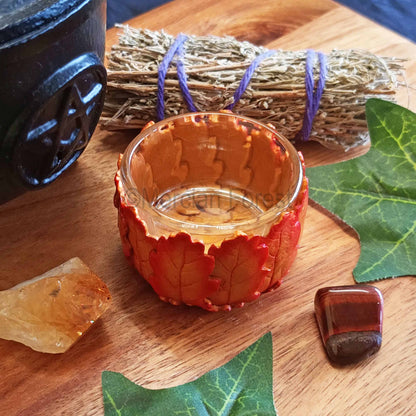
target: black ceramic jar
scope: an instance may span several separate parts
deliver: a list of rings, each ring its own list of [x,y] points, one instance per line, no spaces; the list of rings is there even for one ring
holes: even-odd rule
[[[76,160],[85,148],[97,124],[102,109],[106,85],[106,74],[103,62],[105,43],[105,24],[106,0],[0,0],[0,204],[29,189],[34,189],[47,185],[55,179]]]

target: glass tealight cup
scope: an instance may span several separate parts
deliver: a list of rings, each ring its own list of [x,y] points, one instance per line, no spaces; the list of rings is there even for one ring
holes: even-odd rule
[[[266,235],[277,218],[292,204],[298,195],[302,184],[302,167],[299,155],[291,143],[271,127],[246,117],[228,113],[191,113],[166,119],[145,129],[130,143],[123,156],[120,167],[121,179],[128,201],[137,208],[140,218],[145,221],[149,233],[157,238],[181,231],[189,233],[194,239],[217,244],[239,232],[251,235]]]
[[[162,299],[175,303],[196,304],[210,310],[226,309],[243,303],[256,297],[227,295],[194,301],[188,297],[184,299],[160,292],[159,284],[154,284],[153,277],[163,281],[164,277],[160,273],[170,274],[169,268],[161,272],[157,263],[158,250],[166,255],[166,241],[173,243],[168,248],[173,250],[175,241],[182,246],[187,237],[190,244],[200,245],[201,254],[212,259],[226,251],[229,260],[234,252],[261,254],[261,259],[256,263],[259,270],[258,286],[252,288],[257,293],[276,288],[294,259],[307,204],[307,185],[301,156],[290,142],[277,132],[273,126],[261,123],[253,119],[228,112],[201,112],[178,115],[147,126],[129,145],[121,158],[116,178],[116,205],[119,209],[119,225],[125,253],[145,279],[149,281]],[[215,258],[212,265],[210,273],[216,273]],[[280,271],[276,272],[277,257]],[[128,207],[130,214],[125,214]]]

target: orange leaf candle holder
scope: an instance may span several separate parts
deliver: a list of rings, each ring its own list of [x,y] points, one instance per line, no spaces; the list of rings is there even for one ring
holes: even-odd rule
[[[301,154],[270,125],[265,125],[254,120],[227,112],[214,113],[193,113],[176,116],[157,123],[149,123],[130,144],[120,159],[115,180],[116,186],[115,205],[118,209],[118,223],[124,253],[128,260],[149,283],[161,299],[176,305],[180,304],[195,305],[211,311],[227,310],[258,298],[260,294],[277,288],[288,271],[295,258],[305,216],[308,198],[308,184]]]

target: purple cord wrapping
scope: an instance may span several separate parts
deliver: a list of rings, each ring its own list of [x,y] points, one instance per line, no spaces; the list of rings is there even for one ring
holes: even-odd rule
[[[326,58],[324,54],[320,52],[317,53],[309,48],[306,53],[305,74],[305,81],[306,101],[304,117],[302,127],[296,136],[296,140],[307,141],[311,133],[313,120],[317,113],[325,85],[327,72],[326,62]],[[187,84],[187,76],[184,67],[183,60],[183,44],[188,38],[185,34],[180,34],[176,39],[170,48],[159,66],[158,73],[157,112],[157,116],[160,121],[164,118],[164,85],[167,72],[173,58],[177,53],[178,57],[176,64],[179,83],[182,94],[188,108],[192,113],[197,111],[195,106]],[[257,56],[246,70],[234,95],[233,103],[225,108],[231,111],[244,93],[251,79],[254,72],[264,59],[276,53],[274,50],[270,50]],[[320,71],[318,83],[315,92],[314,71],[314,62],[316,53],[318,56],[320,67]]]
[[[310,135],[314,118],[318,110],[320,102],[325,85],[327,72],[326,61],[326,56],[320,52],[317,53],[320,66],[320,71],[319,78],[315,93],[314,90],[314,61],[316,53],[315,51],[309,49],[306,56],[305,73],[306,104],[302,128],[298,133],[295,140],[302,141],[307,141]]]
[[[188,87],[187,80],[187,76],[184,68],[183,57],[183,50],[182,44],[178,51],[177,69],[177,73],[180,87],[182,92],[183,97],[185,101],[189,111],[194,112],[198,111],[193,102],[193,100]]]
[[[164,117],[164,85],[167,72],[171,62],[173,58],[178,51],[182,46],[187,39],[187,35],[180,34],[176,39],[166,54],[159,66],[158,71],[158,81],[157,104],[157,114],[158,120],[162,120]]]
[[[268,57],[276,53],[276,50],[270,50],[257,56],[252,62],[245,72],[241,80],[239,85],[234,94],[234,100],[231,104],[226,107],[226,109],[231,110],[234,108],[235,104],[239,101],[241,97],[244,93],[251,79],[254,72],[262,61]]]

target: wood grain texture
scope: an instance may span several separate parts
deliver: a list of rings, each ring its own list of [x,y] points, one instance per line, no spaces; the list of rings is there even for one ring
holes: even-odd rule
[[[35,352],[17,343],[0,340],[0,415],[102,415],[101,374],[103,370],[119,371],[132,380],[148,388],[169,387],[192,380],[225,363],[268,331],[273,334],[275,403],[280,416],[416,415],[414,388],[416,381],[416,310],[414,304],[416,289],[414,277],[405,277],[376,283],[384,295],[385,303],[383,345],[378,354],[367,361],[344,368],[333,367],[326,358],[313,314],[313,301],[316,290],[320,287],[353,283],[352,271],[359,257],[359,243],[354,231],[311,201],[301,246],[292,270],[277,291],[264,295],[257,301],[228,313],[208,313],[196,308],[174,307],[158,300],[148,284],[131,269],[123,257],[117,229],[117,216],[112,204],[117,157],[133,137],[131,133],[109,133],[98,129],[86,151],[75,165],[57,181],[43,190],[26,194],[0,207],[0,289],[5,289],[54,267],[74,256],[79,256],[107,283],[113,296],[112,306],[98,323],[67,353],[55,356]],[[307,0],[285,1],[216,0],[196,1],[176,0],[133,20],[131,25],[175,33],[231,35],[273,48],[298,49],[313,47],[323,50],[356,47],[385,55],[412,58],[407,65],[407,81],[413,89],[416,85],[416,46],[403,38],[334,3],[324,0],[312,2]],[[365,149],[343,154],[327,150],[315,143],[302,146],[308,166],[338,161],[361,154]],[[117,29],[108,31],[108,46],[115,42]],[[402,103],[407,100],[406,94],[401,97]],[[411,93],[411,108],[415,108]]]

